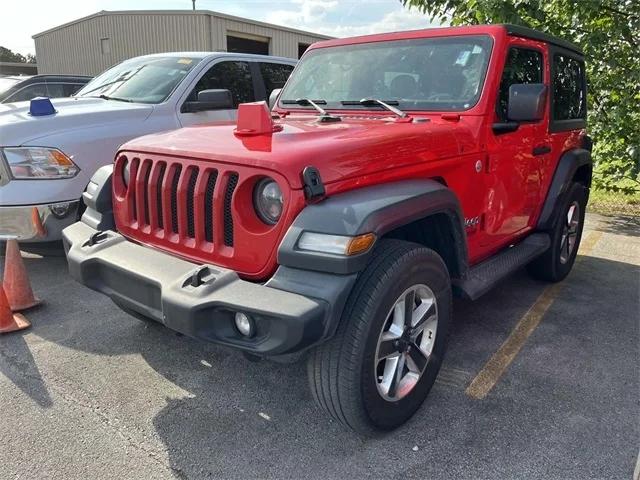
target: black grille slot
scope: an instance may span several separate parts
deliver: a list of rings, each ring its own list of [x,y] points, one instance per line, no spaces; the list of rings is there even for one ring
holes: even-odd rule
[[[162,196],[162,186],[165,174],[166,164],[161,163],[159,169],[159,173],[157,185],[156,197],[156,201],[158,221],[158,227],[163,230],[163,219]]]
[[[217,170],[212,170],[209,174],[207,181],[205,195],[204,216],[205,214],[205,240],[209,242],[213,242],[213,227],[214,221],[213,198],[215,186],[218,174]]]
[[[137,194],[136,187],[137,187],[136,182],[137,177],[140,172],[139,170],[140,166],[139,159],[135,158],[128,167],[129,169],[129,175],[128,186],[127,188],[133,191],[132,215],[134,222],[138,220],[137,202],[135,200]]]
[[[196,183],[198,175],[198,168],[193,168],[189,171],[191,172],[189,179],[187,191],[187,235],[192,238],[195,238],[194,216],[195,192]]]
[[[146,162],[142,164],[147,167],[146,168],[144,179],[143,187],[144,197],[144,221],[145,225],[149,225],[150,221],[149,216],[150,216],[149,211],[149,179],[151,171],[151,165],[149,161]]]
[[[171,215],[172,223],[171,228],[173,233],[178,233],[178,217],[177,192],[180,175],[182,170],[182,166],[178,165],[174,171],[174,175],[172,179],[171,192]]]
[[[230,174],[224,198],[224,244],[227,246],[233,246],[233,238],[234,228],[231,207],[231,202],[233,194],[238,182],[238,174],[234,172]]]

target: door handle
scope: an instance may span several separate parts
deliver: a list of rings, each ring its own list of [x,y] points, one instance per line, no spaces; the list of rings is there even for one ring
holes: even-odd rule
[[[548,145],[539,145],[535,147],[534,147],[531,153],[535,156],[543,155],[551,152],[551,147]]]

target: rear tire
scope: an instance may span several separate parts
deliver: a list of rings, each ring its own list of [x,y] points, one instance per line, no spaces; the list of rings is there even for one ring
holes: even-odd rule
[[[308,361],[308,374],[312,393],[317,404],[334,419],[359,433],[372,435],[381,430],[391,430],[405,423],[423,403],[437,376],[445,350],[451,314],[451,285],[447,268],[437,253],[419,245],[397,240],[382,240],[372,254],[372,259],[357,281],[346,305],[337,331],[334,337],[311,352]]]
[[[539,280],[551,282],[558,282],[564,279],[570,272],[575,261],[582,236],[586,206],[588,195],[588,189],[579,183],[573,183],[567,193],[554,228],[550,233],[551,237],[551,246],[544,254],[536,259],[526,267],[531,276]]]

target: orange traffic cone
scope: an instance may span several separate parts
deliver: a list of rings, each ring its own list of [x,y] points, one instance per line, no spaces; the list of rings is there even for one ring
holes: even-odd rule
[[[2,334],[25,329],[31,326],[31,324],[22,314],[16,313],[12,313],[2,282],[0,282],[0,334]]]
[[[12,311],[21,311],[38,305],[42,302],[35,297],[29,282],[25,266],[21,256],[17,241],[16,239],[9,239],[6,243],[6,249],[4,275],[5,292]]]
[[[33,206],[31,216],[32,224],[38,237],[43,237],[46,235],[46,231],[37,208],[37,207]]]

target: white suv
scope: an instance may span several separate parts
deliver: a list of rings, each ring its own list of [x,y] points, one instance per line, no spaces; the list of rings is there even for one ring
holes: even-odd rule
[[[283,87],[296,62],[285,58],[221,52],[181,52],[157,54],[133,58],[116,65],[95,78],[73,97],[50,100],[39,99],[0,106],[0,237],[15,236],[26,242],[58,241],[61,237],[61,230],[77,220],[82,209],[81,196],[91,177],[99,167],[111,163],[119,146],[130,139],[146,134],[214,121],[233,121],[239,103],[267,100],[272,90]]]

